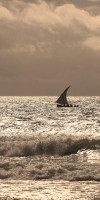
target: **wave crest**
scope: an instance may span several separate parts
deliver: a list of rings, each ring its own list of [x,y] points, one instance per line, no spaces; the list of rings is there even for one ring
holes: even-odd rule
[[[61,135],[59,138],[53,137],[51,136],[50,138],[34,139],[26,141],[25,139],[24,142],[21,138],[21,140],[9,141],[4,141],[0,142],[0,155],[14,157],[20,157],[25,156],[25,157],[29,156],[42,155],[55,155],[64,156],[72,154],[76,154],[78,151],[87,150],[93,150],[100,149],[100,139],[95,139],[81,138],[69,137],[65,136],[61,137]]]

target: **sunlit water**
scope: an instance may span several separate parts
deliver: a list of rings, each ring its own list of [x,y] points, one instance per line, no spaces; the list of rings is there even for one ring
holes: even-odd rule
[[[1,181],[0,184],[0,186],[2,197],[5,192],[7,196],[8,194],[8,199],[15,197],[17,200],[21,198],[23,199],[26,197],[27,199],[40,200],[45,200],[43,199],[50,200],[73,200],[77,199],[86,200],[99,200],[100,198],[100,182],[98,185],[95,181],[94,183],[92,182],[86,183],[88,182],[82,182],[80,185],[80,182],[73,182],[75,183],[64,181],[44,181],[40,182],[34,181],[11,181],[7,182],[3,181],[1,185]],[[7,189],[8,187],[8,193],[7,191],[6,187]],[[95,195],[94,193],[95,190]],[[20,188],[19,186],[20,184]]]
[[[30,136],[32,135],[39,134],[43,135],[52,134],[65,134],[80,135],[82,134],[97,137],[95,136],[100,136],[100,97],[70,97],[71,102],[79,105],[79,107],[77,108],[57,108],[56,105],[55,100],[56,102],[56,97],[0,97],[0,135],[6,136],[10,136],[11,137],[21,135],[19,136],[26,135]]]
[[[91,140],[89,139],[100,140],[100,97],[69,97],[71,103],[80,105],[79,107],[65,108],[57,108],[55,101],[56,101],[56,97],[0,97],[0,134],[2,149],[0,145],[0,197],[9,199],[14,198],[21,199],[40,199],[51,200],[85,199],[89,200],[94,199],[100,199],[100,143],[98,142],[94,149],[84,149],[79,151],[75,154],[67,155],[62,157],[58,155],[56,156],[37,156],[26,156],[22,157],[18,156],[11,157],[11,148],[9,154],[9,147],[8,150],[8,154],[4,155],[4,150],[9,144],[13,144],[14,141],[26,139],[29,140],[36,138],[47,138],[52,136],[59,137],[63,138],[65,135],[70,138],[81,137],[87,138],[89,142]],[[19,149],[12,146],[12,151],[19,151]],[[3,146],[5,148],[2,150]]]

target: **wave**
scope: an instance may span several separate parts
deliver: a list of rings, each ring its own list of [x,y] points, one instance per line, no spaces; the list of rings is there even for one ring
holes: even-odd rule
[[[57,180],[78,181],[96,181],[100,182],[100,171],[99,173],[100,164],[98,163],[93,163],[95,164],[88,163],[86,157],[83,157],[79,155],[73,154],[75,155],[61,157],[49,156],[45,157],[45,156],[25,157],[20,157],[16,158],[12,157],[5,157],[1,158],[0,163],[0,179],[5,179],[24,180],[50,180],[48,179]]]
[[[88,157],[86,153],[84,155],[83,150],[93,150],[93,152],[99,152],[100,146],[100,139],[78,138],[80,137],[70,136],[71,137],[63,136],[56,137],[51,135],[49,138],[33,138],[29,139],[22,138],[11,140],[7,138],[1,138],[0,143],[0,179],[4,179],[35,180],[46,180],[50,179],[55,180],[82,181],[96,181],[100,182],[100,174],[99,170],[100,166],[100,162],[95,158],[94,162],[89,162]],[[82,153],[79,152],[82,151]]]
[[[23,140],[23,139],[11,141],[3,141],[3,139],[0,143],[0,155],[12,157],[24,157],[31,156],[40,155],[53,156],[51,155],[65,156],[73,154],[75,154],[79,151],[86,150],[93,150],[100,149],[100,139],[79,138],[78,137],[76,138],[71,136],[69,137],[65,136],[61,136],[57,137],[52,136],[48,138],[39,138],[41,139],[34,138],[30,140]]]

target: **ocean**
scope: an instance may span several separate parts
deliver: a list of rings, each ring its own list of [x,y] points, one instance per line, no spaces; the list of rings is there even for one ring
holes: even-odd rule
[[[69,97],[67,101],[80,106],[78,107],[57,108],[56,103],[55,104],[57,97],[40,97],[0,97],[0,199],[28,199],[49,200],[88,199],[100,199],[100,97]]]

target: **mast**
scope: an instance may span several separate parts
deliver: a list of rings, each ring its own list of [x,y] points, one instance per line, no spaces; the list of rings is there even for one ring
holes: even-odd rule
[[[57,100],[56,103],[60,104],[65,106],[66,104],[69,105],[69,104],[66,97],[68,90],[70,87],[71,86],[67,87]]]

